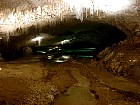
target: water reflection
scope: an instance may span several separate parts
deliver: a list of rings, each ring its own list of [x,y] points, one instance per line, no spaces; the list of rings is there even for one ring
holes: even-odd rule
[[[58,63],[62,62],[65,62],[72,59],[87,58],[91,58],[95,57],[94,52],[96,49],[97,48],[86,48],[72,49],[62,49],[58,47],[55,47],[55,49],[51,48],[47,50],[49,51],[44,52],[46,51],[36,51],[39,53],[44,55],[46,60],[50,60],[54,62],[60,62]],[[54,50],[49,50],[52,49]]]

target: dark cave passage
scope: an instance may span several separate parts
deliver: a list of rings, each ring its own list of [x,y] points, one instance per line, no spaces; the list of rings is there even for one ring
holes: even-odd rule
[[[46,39],[42,39],[41,44],[37,47],[45,46],[49,46],[54,44],[58,42],[60,42],[64,40],[71,39],[71,45],[76,48],[79,48],[83,46],[87,47],[91,45],[91,47],[98,47],[96,52],[98,53],[107,47],[111,46],[120,42],[127,38],[127,36],[120,30],[116,27],[105,23],[93,22],[89,21],[85,21],[81,22],[77,20],[71,20],[71,21],[67,23],[63,22],[57,22],[55,26],[51,26],[49,25],[41,27],[41,26],[37,28],[33,28],[35,27],[33,26],[27,29],[27,32],[25,32],[19,36],[10,37],[10,41],[6,45],[1,39],[1,49],[0,47],[1,55],[2,57],[8,60],[14,60],[24,55],[22,49],[25,45],[26,42],[26,46],[31,46],[29,47],[33,46],[30,43],[27,45],[27,42],[33,37],[37,35],[39,35],[39,33],[51,34],[53,37],[54,38]],[[19,47],[17,49],[17,46],[21,46]],[[33,45],[34,46],[36,47],[37,46]],[[66,43],[65,46],[67,45]]]

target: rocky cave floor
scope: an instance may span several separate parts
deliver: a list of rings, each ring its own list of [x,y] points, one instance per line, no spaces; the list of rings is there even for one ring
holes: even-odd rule
[[[18,59],[18,60],[8,62],[0,61],[0,105],[140,105],[140,52],[139,43],[140,45],[139,39],[135,38],[128,43],[128,40],[119,43],[118,45],[113,45],[107,48],[99,54],[100,61],[92,59],[85,59],[71,60],[64,63],[55,63],[48,61],[44,60],[40,60],[37,56],[30,56]]]
[[[103,71],[97,66],[97,62],[91,59],[82,59],[78,61],[72,60],[64,63],[56,64],[50,62],[46,62],[38,61],[37,56],[31,59],[27,58],[21,59],[15,61],[7,62],[0,62],[1,67],[0,74],[0,105],[140,105],[140,84],[128,79],[124,78],[121,76],[115,76],[112,73]]]

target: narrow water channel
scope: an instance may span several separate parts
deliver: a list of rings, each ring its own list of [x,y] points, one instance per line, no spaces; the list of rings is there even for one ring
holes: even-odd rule
[[[72,75],[78,82],[73,86],[68,89],[67,92],[66,92],[55,99],[54,103],[51,105],[95,105],[97,104],[97,100],[95,98],[94,94],[91,94],[89,90],[89,87],[90,83],[88,79],[80,74],[79,69],[75,68],[71,68],[70,70]]]

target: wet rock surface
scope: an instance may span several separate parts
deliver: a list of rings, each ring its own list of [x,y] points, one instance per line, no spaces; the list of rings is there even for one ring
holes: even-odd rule
[[[89,90],[89,87],[90,83],[87,78],[86,78],[80,74],[79,70],[75,68],[72,68],[70,69],[73,77],[76,78],[76,79],[78,83],[74,84],[74,86],[72,86],[66,90],[68,91],[66,92],[65,93],[61,95],[57,98],[56,99],[52,105],[95,105],[97,104],[97,100],[95,98],[94,94],[91,94]]]
[[[98,61],[91,59],[85,59],[73,60],[63,63],[57,63],[47,62],[46,60],[40,61],[37,57],[31,56],[33,57],[27,57],[19,59],[15,61],[6,62],[2,61],[0,63],[1,70],[0,71],[0,104],[7,105],[5,104],[16,105],[36,105],[34,104],[43,105],[140,105],[140,91],[139,86],[140,88],[139,79],[139,48],[138,43],[131,42],[131,45],[127,40],[125,41],[106,49],[101,53],[99,55],[100,60]],[[133,44],[136,46],[129,47]]]

